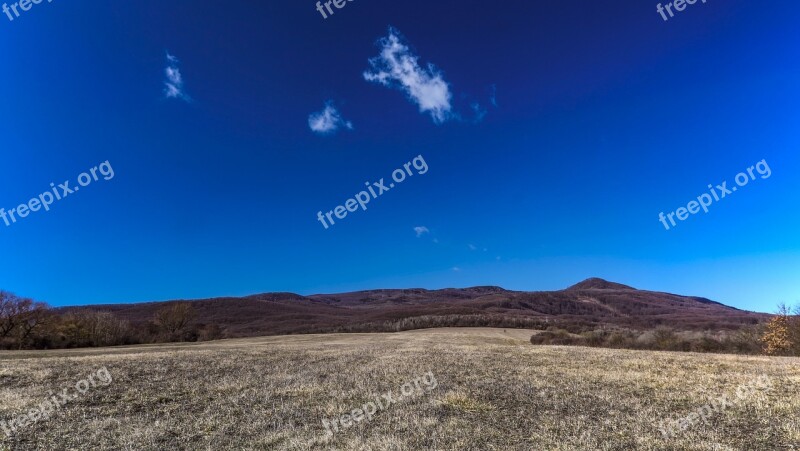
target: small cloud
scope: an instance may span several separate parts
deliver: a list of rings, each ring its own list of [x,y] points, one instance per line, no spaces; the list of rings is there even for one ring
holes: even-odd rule
[[[469,249],[473,251],[477,250],[477,247],[476,246],[472,244],[468,244]]]
[[[321,112],[313,113],[309,116],[308,121],[309,126],[312,131],[318,134],[331,134],[336,132],[342,127],[352,130],[353,128],[352,122],[344,120],[338,111],[333,105],[332,100],[325,103],[325,108]]]
[[[439,244],[439,242],[438,238],[433,238],[432,241],[435,244]]]
[[[369,60],[372,71],[365,71],[363,75],[365,80],[405,92],[409,99],[418,105],[420,112],[430,114],[436,124],[442,123],[449,119],[452,107],[451,102],[452,96],[449,85],[443,78],[442,73],[431,64],[426,67],[421,67],[418,62],[419,57],[412,52],[400,33],[390,26],[388,36],[380,39],[378,43],[381,49],[380,55]]]
[[[488,113],[486,109],[484,109],[481,105],[476,102],[471,104],[471,107],[473,111],[474,115],[473,123],[477,123],[482,121]]]
[[[428,228],[424,226],[418,226],[413,229],[416,234],[416,237],[419,238],[423,235],[425,234],[429,234],[430,232]],[[434,243],[439,241],[434,239]]]
[[[166,57],[168,63],[165,72],[166,79],[164,82],[165,86],[164,93],[167,98],[175,98],[190,102],[191,98],[185,93],[183,77],[178,67],[179,61],[176,57],[167,52]]]
[[[453,266],[452,271],[456,272],[460,272],[462,270],[458,267],[454,267]]]
[[[496,93],[497,89],[495,84],[494,84],[490,86],[490,101],[493,106],[495,107],[499,106],[497,104]]]

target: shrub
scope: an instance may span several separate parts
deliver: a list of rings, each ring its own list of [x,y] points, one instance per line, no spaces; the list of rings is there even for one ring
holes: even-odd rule
[[[567,345],[600,347],[622,349],[655,350],[685,352],[756,354],[760,352],[757,327],[747,327],[735,332],[725,331],[714,333],[710,331],[700,332],[696,331],[686,332],[679,332],[669,328],[663,327],[642,331],[619,329],[612,330],[603,328],[583,333],[579,336],[570,335],[566,330],[550,327],[546,331],[531,337],[531,343],[535,345]]]
[[[790,355],[793,350],[794,344],[791,339],[790,328],[790,318],[788,308],[784,305],[780,305],[777,315],[772,318],[767,324],[764,334],[761,339],[764,345],[764,353],[768,355]]]
[[[532,335],[530,340],[533,345],[563,345],[582,346],[586,345],[586,339],[581,336],[576,336],[571,334],[565,330],[561,329],[557,329],[553,331],[549,330]]]

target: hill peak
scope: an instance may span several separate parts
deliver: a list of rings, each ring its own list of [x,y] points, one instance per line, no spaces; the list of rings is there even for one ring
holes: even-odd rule
[[[635,288],[626,285],[608,281],[600,278],[589,278],[566,289],[569,290],[601,289],[624,290],[635,290]]]

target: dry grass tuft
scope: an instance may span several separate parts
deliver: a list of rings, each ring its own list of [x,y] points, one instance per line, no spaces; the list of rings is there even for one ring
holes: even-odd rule
[[[458,412],[488,412],[496,410],[492,405],[472,398],[468,395],[463,393],[447,393],[442,401],[442,404],[453,409]]]

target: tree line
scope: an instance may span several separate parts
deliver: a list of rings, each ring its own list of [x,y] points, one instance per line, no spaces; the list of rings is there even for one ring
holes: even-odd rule
[[[53,309],[44,303],[21,297],[5,291],[0,291],[0,349],[14,350],[29,349],[52,349],[108,346],[181,341],[202,341],[223,338],[222,330],[214,325],[202,325],[197,323],[194,309],[190,303],[169,303],[155,312],[151,320],[143,324],[132,325],[127,321],[121,319],[112,313],[94,310],[89,308],[66,310]]]
[[[718,331],[678,331],[671,327],[661,326],[645,330],[602,327],[572,329],[558,326],[550,326],[542,332],[533,335],[530,340],[533,345],[559,345],[665,351],[719,353],[783,356],[800,356],[800,304],[793,308],[785,304],[779,304],[777,311],[766,323],[744,326],[736,330]]]
[[[644,330],[623,329],[553,320],[481,315],[420,316],[379,323],[354,324],[316,332],[356,332],[397,331],[437,327],[492,327],[538,329],[544,331],[531,337],[532,344],[555,345],[577,345],[620,348],[682,351],[800,356],[800,304],[793,308],[780,303],[777,313],[765,323],[743,327],[734,331],[711,331],[701,332],[679,331],[662,326]],[[0,349],[12,350],[93,347],[171,342],[204,341],[226,338],[225,332],[216,324],[203,324],[197,321],[197,315],[191,303],[184,302],[167,303],[155,312],[149,320],[141,323],[131,324],[112,313],[89,308],[67,309],[53,309],[46,304],[5,291],[0,291]]]

